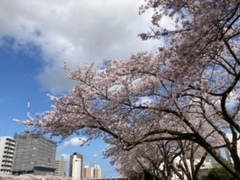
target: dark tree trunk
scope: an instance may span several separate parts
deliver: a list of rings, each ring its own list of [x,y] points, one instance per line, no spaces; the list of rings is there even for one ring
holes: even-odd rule
[[[144,171],[144,180],[154,180],[154,176],[148,172],[146,171]]]

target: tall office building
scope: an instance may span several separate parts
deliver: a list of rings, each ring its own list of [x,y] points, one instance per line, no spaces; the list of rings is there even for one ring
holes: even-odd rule
[[[56,147],[57,147],[56,143],[40,135],[33,135],[26,133],[24,134],[17,134],[15,135],[16,143],[16,149],[14,158],[13,173],[14,174],[28,174],[26,173],[38,175],[54,174],[55,168],[56,170],[55,165]]]
[[[84,173],[83,177],[86,179],[92,179],[94,177],[93,174],[93,168],[91,168],[89,164],[86,164],[83,169],[83,175]]]
[[[69,172],[69,176],[72,177],[72,180],[81,180],[83,177],[82,171],[83,169],[83,156],[80,154],[75,152],[74,154],[70,156],[70,161]]]
[[[12,172],[13,161],[15,149],[15,143],[16,143],[14,139],[10,137],[0,137],[0,172],[2,173],[11,174]]]
[[[101,176],[101,167],[99,165],[95,165],[94,168],[93,172],[94,178],[97,178],[95,179],[100,178],[101,178],[102,174]]]
[[[60,157],[56,160],[55,161],[55,168],[56,166],[55,174],[56,176],[65,177],[66,175],[66,161],[64,157],[62,156]]]

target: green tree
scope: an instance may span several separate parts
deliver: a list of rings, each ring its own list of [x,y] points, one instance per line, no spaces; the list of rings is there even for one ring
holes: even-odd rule
[[[233,177],[225,168],[221,167],[219,168],[214,168],[209,171],[208,178],[210,180],[232,180],[233,178]]]

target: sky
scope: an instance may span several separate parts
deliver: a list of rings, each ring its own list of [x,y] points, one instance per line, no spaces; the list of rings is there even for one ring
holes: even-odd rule
[[[50,110],[52,103],[49,98],[48,94],[59,96],[67,92],[73,88],[73,83],[66,78],[67,73],[61,68],[64,62],[72,69],[85,64],[93,62],[98,65],[105,60],[111,58],[115,58],[119,59],[126,58],[139,51],[155,51],[162,42],[156,41],[143,41],[136,35],[149,30],[151,19],[149,12],[139,16],[138,9],[144,0],[50,0],[43,0],[39,1],[27,0],[0,0],[0,119],[1,123],[0,128],[0,136],[9,136],[13,137],[15,133],[22,133],[26,127],[16,124],[12,119],[26,119],[28,110],[27,105],[27,99],[30,98],[31,103],[30,113],[33,117],[37,113]],[[84,157],[84,163],[90,163],[90,165],[99,164],[102,168],[103,177],[114,177],[119,176],[114,167],[109,164],[109,159],[104,159],[102,153],[107,145],[100,140],[95,140],[89,145],[81,147],[79,137],[71,136],[64,141],[58,144],[57,152],[57,156],[63,155],[66,157],[75,152],[81,153]],[[167,25],[169,21],[165,20],[163,24]]]

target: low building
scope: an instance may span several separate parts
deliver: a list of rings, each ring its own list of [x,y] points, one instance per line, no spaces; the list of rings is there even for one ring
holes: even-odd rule
[[[211,170],[213,168],[217,167],[221,167],[221,166],[211,155],[207,155],[207,158],[206,156],[205,160],[201,166],[198,172],[199,179],[203,180],[207,179],[208,174],[209,170]],[[179,177],[175,174],[174,173],[171,179],[172,180],[179,180]],[[187,165],[189,168],[190,169],[191,169],[190,166],[191,166],[190,161],[188,158],[186,161]],[[176,158],[175,164],[176,163],[182,162],[180,158]],[[200,162],[200,159],[195,159],[194,163],[195,165]],[[184,173],[180,170],[178,171],[182,174]],[[187,179],[187,177],[184,178]]]

